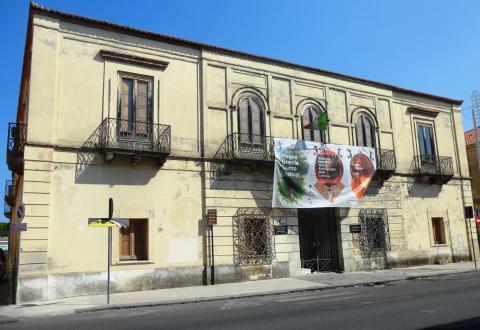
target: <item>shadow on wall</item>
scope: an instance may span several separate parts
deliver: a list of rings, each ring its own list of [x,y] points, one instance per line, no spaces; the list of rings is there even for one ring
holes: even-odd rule
[[[409,196],[411,197],[432,198],[437,198],[439,195],[442,189],[442,185],[436,184],[422,184],[413,182],[408,186]]]
[[[101,126],[99,126],[83,144],[77,154],[77,159],[75,167],[75,184],[97,184],[114,186],[117,185],[145,185],[157,174],[158,168],[153,160],[149,159],[145,159],[140,165],[136,166],[139,171],[131,171],[130,157],[119,155],[113,160],[113,164],[109,165],[104,163],[104,158],[99,147]],[[124,171],[127,167],[128,171]]]

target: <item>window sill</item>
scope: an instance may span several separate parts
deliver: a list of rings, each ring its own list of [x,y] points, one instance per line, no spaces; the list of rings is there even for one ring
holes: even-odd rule
[[[147,260],[137,260],[139,261],[133,260],[127,260],[123,261],[116,261],[118,262],[111,264],[115,266],[120,265],[136,265],[149,264],[153,264],[154,262]]]
[[[432,244],[432,247],[442,247],[449,246],[449,244],[445,243],[441,244]]]

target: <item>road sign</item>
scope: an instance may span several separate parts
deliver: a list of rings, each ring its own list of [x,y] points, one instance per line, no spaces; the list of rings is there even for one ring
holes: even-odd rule
[[[128,227],[128,219],[120,218],[109,219],[107,218],[89,218],[88,221],[88,227]]]
[[[21,222],[23,220],[25,213],[25,206],[22,202],[17,208],[16,213],[16,217],[19,222]]]
[[[14,233],[15,232],[27,231],[27,223],[20,223],[18,224],[11,224],[11,229]]]
[[[207,224],[211,226],[217,224],[217,210],[215,209],[208,209],[207,212]]]

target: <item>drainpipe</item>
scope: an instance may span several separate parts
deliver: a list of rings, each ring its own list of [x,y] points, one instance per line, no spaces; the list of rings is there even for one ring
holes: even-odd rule
[[[201,190],[201,197],[202,229],[203,237],[202,241],[203,249],[203,262],[204,266],[202,280],[204,285],[208,285],[208,259],[207,236],[206,213],[206,181],[205,174],[206,176],[205,153],[205,140],[204,117],[204,86],[203,80],[204,76],[203,67],[204,62],[202,49],[200,49],[200,56],[197,74],[198,88],[198,107],[200,111],[199,118],[200,157],[200,168]]]
[[[466,203],[465,202],[465,195],[463,181],[463,177],[461,167],[459,154],[458,147],[456,124],[454,116],[454,110],[452,104],[450,105],[451,109],[451,116],[453,125],[454,141],[454,146],[456,158],[457,167],[459,171],[461,191],[461,196],[462,200],[463,210],[465,210]],[[465,223],[465,227],[467,234],[467,238],[469,249],[469,254],[470,260],[473,260],[472,254],[473,250],[475,247],[471,245],[471,231],[469,231],[469,227],[466,222],[470,220],[465,219],[465,215],[464,214]],[[450,242],[451,245],[454,242]]]

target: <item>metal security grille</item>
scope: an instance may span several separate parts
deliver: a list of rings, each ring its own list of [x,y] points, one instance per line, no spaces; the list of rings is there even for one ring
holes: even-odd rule
[[[248,265],[271,264],[273,257],[272,231],[273,229],[270,217],[270,209],[254,208],[239,208],[234,218],[233,229],[234,251],[234,263],[237,265]]]
[[[387,209],[362,209],[359,214],[359,218],[361,226],[360,243],[364,257],[386,257],[386,251],[390,251],[390,241]]]

